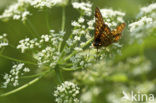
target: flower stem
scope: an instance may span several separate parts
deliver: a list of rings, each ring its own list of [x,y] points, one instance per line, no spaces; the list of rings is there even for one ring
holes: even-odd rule
[[[41,75],[29,82],[22,86],[18,88],[8,92],[0,95],[0,97],[2,97],[10,95],[19,91],[29,86],[30,86],[38,81],[44,76],[51,71],[50,69],[46,71]]]
[[[0,57],[10,60],[18,62],[27,63],[25,64],[30,64],[37,65],[37,64],[29,61],[25,61],[17,59],[7,56],[0,54]]]
[[[60,84],[64,81],[63,80],[62,74],[60,70],[60,67],[59,69],[57,65],[55,68],[55,72],[58,80]],[[65,6],[63,6],[62,9],[62,19],[61,30],[64,31],[65,27]],[[60,52],[61,50],[62,41],[59,45],[58,51]],[[60,55],[60,58],[59,58],[57,63],[58,63],[60,59],[61,57]],[[62,56],[62,53],[61,54]]]
[[[55,71],[56,75],[56,76],[60,84],[64,81],[63,80],[62,74],[59,67],[58,69],[56,65]]]
[[[48,31],[49,32],[50,31],[49,20],[49,12],[47,8],[46,12],[45,17],[46,15],[45,20],[46,18],[46,23]]]
[[[0,97],[8,96],[9,95],[17,92],[33,84],[42,78],[40,77],[38,77],[36,78],[24,85],[18,88],[8,92],[0,95]]]
[[[63,6],[62,9],[62,20],[61,27],[61,31],[64,31],[65,27],[65,6]],[[58,51],[60,52],[61,51],[61,47],[63,42],[62,41],[59,45],[59,47]]]
[[[61,30],[64,31],[65,27],[65,6],[63,6],[62,11],[62,19]]]
[[[29,19],[27,19],[27,23],[28,23],[30,28],[31,28],[35,35],[36,34],[38,37],[38,33],[33,25]]]

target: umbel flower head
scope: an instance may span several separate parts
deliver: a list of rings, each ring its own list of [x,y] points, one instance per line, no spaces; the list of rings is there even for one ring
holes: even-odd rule
[[[35,49],[34,50],[37,48],[39,49],[39,51],[35,51],[33,54],[33,58],[36,59],[39,66],[40,67],[42,65],[47,65],[51,67],[54,67],[56,63],[59,58],[60,54],[59,47],[58,47],[63,40],[63,37],[65,32],[61,31],[58,33],[54,33],[54,30],[50,30],[50,34],[45,34],[40,36],[42,37],[32,39],[28,38],[26,38],[24,39],[19,41],[19,46],[18,44],[17,49],[20,49],[21,51],[21,53],[23,53],[27,50]]]
[[[8,46],[8,41],[6,37],[7,37],[7,34],[4,33],[3,35],[0,35],[0,48],[5,47],[3,46]]]
[[[79,93],[79,87],[75,84],[71,82],[67,81],[66,81],[59,86],[57,88],[54,92],[54,97],[55,95],[56,101],[58,103],[79,103],[79,101],[77,97]]]
[[[4,11],[2,15],[0,15],[0,19],[7,20],[11,19],[15,20],[19,20],[24,21],[26,20],[28,16],[32,14],[29,10],[29,7],[32,7],[38,9],[48,8],[52,8],[55,5],[66,5],[68,1],[69,0],[18,0],[17,2],[11,5],[6,9]]]
[[[142,40],[151,34],[152,34],[154,33],[150,33],[156,28],[156,11],[155,13],[156,9],[156,3],[153,3],[146,7],[143,7],[141,8],[139,13],[137,17],[138,19],[138,21],[133,22],[129,24],[129,28],[131,36],[132,38],[133,36],[133,40],[130,41],[130,43],[134,42],[135,39],[138,39],[136,40],[140,42],[138,43],[142,42]]]
[[[5,81],[5,83],[4,81],[2,87],[5,88],[7,88],[9,84],[13,85],[15,87],[19,85],[19,78],[25,73],[30,71],[30,69],[24,66],[24,63],[18,63],[20,64],[16,64],[12,66],[12,69],[11,69],[9,74],[6,73],[3,78]]]

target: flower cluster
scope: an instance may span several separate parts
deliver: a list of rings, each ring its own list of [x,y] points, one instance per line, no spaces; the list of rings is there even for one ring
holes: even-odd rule
[[[8,46],[8,41],[6,37],[8,35],[4,33],[3,35],[0,35],[0,48],[5,47],[3,46]]]
[[[36,8],[43,9],[44,7],[49,8],[53,7],[53,6],[62,2],[64,1],[62,0],[22,0],[28,3],[33,7]]]
[[[71,82],[67,81],[66,81],[59,86],[57,88],[54,92],[54,96],[56,97],[56,102],[59,103],[79,103],[79,101],[77,97],[79,93],[79,87],[75,84]]]
[[[151,4],[146,7],[142,7],[140,12],[139,15],[142,15],[153,12],[154,13],[156,9],[156,3],[153,3]]]
[[[92,4],[88,2],[88,3],[83,2],[79,3],[78,2],[74,2],[72,3],[73,7],[73,8],[78,9],[79,9],[83,12],[86,14],[84,15],[91,16],[92,12],[92,9],[91,11]]]
[[[111,9],[102,9],[100,10],[106,24],[110,27],[115,27],[119,24],[124,22],[123,16],[124,18],[125,14],[125,13],[120,11],[116,11]]]
[[[61,31],[58,33],[54,33],[54,30],[50,30],[50,34],[45,34],[40,36],[42,37],[38,38],[35,38],[31,40],[32,39],[27,38],[19,41],[19,46],[18,44],[17,49],[21,49],[21,52],[24,53],[26,49],[27,50],[37,48],[41,49],[41,51],[37,51],[37,53],[35,52],[33,57],[36,59],[39,65],[40,66],[44,64],[46,64],[50,66],[51,67],[53,67],[56,63],[60,55],[60,51],[58,50],[62,47],[60,47],[63,40],[63,39],[65,32]]]
[[[32,14],[31,13],[29,10],[29,7],[32,7],[38,9],[42,9],[46,7],[47,8],[52,8],[54,5],[59,4],[63,4],[61,3],[65,4],[67,1],[68,0],[62,1],[64,0],[18,0],[17,3],[13,4],[8,7],[9,8],[5,10],[1,16],[0,14],[0,19],[7,20],[11,18],[14,20],[19,20],[24,21],[28,18],[26,17]]]
[[[41,35],[41,37],[39,38],[29,39],[31,38],[26,38],[22,40],[19,41],[19,46],[18,44],[17,49],[21,49],[22,54],[23,52],[24,54],[25,50],[30,49],[36,48],[34,47],[40,48],[44,47],[46,44],[47,43],[49,45],[51,45],[55,47],[56,49],[58,47],[59,43],[63,41],[63,37],[65,33],[62,31],[61,30],[58,34],[54,33],[54,30],[50,30],[50,34]]]
[[[25,73],[30,71],[30,69],[24,66],[24,63],[18,63],[20,64],[16,64],[12,66],[12,69],[11,69],[9,74],[5,74],[3,78],[5,79],[5,81],[2,86],[3,88],[7,88],[9,84],[11,84],[16,87],[17,86],[19,85],[19,78]]]
[[[152,4],[146,7],[141,8],[140,13],[138,15],[139,20],[130,24],[129,23],[129,28],[131,35],[134,39],[129,42],[133,42],[135,39],[139,39],[138,41],[141,42],[142,40],[144,38],[151,34],[150,31],[151,33],[153,29],[151,28],[156,28],[156,12],[155,14],[156,9],[155,7],[156,3]],[[141,37],[142,39],[140,39]]]
[[[51,30],[50,33],[50,35],[42,35],[40,41],[39,41],[43,48],[45,45],[45,48],[40,51],[36,54],[34,54],[34,58],[38,61],[39,66],[47,64],[45,65],[47,65],[51,67],[54,67],[56,64],[60,56],[60,52],[61,44],[63,40],[63,37],[65,33],[66,32],[60,31],[60,33],[54,33],[54,30]]]
[[[127,80],[127,76],[125,74],[128,72],[129,75],[132,76],[138,76],[144,74],[142,73],[147,73],[151,71],[151,63],[147,59],[139,57],[134,57],[136,58],[129,58],[125,61],[127,62],[119,62],[118,65],[113,66],[112,61],[111,64],[108,60],[108,62],[102,62],[98,63],[91,67],[90,67],[89,71],[78,71],[74,73],[74,76],[76,79],[77,80],[84,83],[91,83],[100,81],[107,77],[109,77],[109,80],[114,81],[118,81],[118,80],[122,81],[126,81]],[[115,67],[115,71],[114,69]]]
[[[17,49],[21,49],[21,52],[24,53],[26,51],[24,50],[31,49],[37,46],[40,47],[40,45],[37,41],[37,38],[30,40],[30,38],[26,38],[24,39],[19,41],[19,46],[18,44]]]
[[[22,0],[18,0],[18,2],[14,4],[13,3],[10,7],[9,5],[9,8],[4,11],[2,15],[0,15],[0,19],[2,19],[7,20],[11,18],[15,20],[20,20],[25,21],[28,15],[32,15],[31,14],[27,9],[29,5],[29,4],[25,2]]]
[[[54,67],[56,64],[59,58],[60,54],[60,52],[57,52],[56,49],[57,48],[47,47],[46,48],[42,50],[36,54],[34,54],[34,58],[38,61],[38,65],[40,66],[43,65],[47,65],[51,67]]]
[[[143,17],[139,20],[130,24],[129,23],[130,32],[137,32],[143,30],[145,28],[149,28],[149,26],[152,22],[152,18],[149,18],[145,16],[146,17]],[[139,35],[135,35],[138,36],[135,38],[139,38]]]
[[[70,60],[72,63],[73,67],[71,68],[75,69],[79,69],[78,68],[84,69],[90,66],[91,66],[91,64],[94,60],[90,58],[91,56],[92,55],[88,53],[88,54],[85,53],[81,54],[83,53],[79,53],[75,55],[70,58]]]

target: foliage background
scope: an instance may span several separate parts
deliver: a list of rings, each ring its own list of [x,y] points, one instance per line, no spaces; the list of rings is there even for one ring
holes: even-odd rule
[[[6,97],[0,98],[0,103],[52,103],[54,102],[54,98],[52,95],[52,93],[56,87],[58,83],[58,82],[56,78],[55,73],[52,73],[42,79],[38,82],[29,87],[22,90],[14,94],[10,95]],[[119,10],[123,11],[127,14],[126,15],[125,19],[127,23],[132,22],[133,22],[138,12],[140,7],[145,6],[154,2],[156,2],[155,0],[90,0],[92,1],[94,6],[96,6],[100,8],[112,8],[115,10]],[[9,34],[9,40],[12,44],[13,45],[17,44],[19,40],[28,36],[30,36],[26,34],[31,34],[31,33],[22,23],[12,20],[8,21],[10,22],[6,22],[0,21],[0,34],[5,33]],[[144,47],[144,50],[143,55],[149,59],[152,64],[152,68],[153,68],[151,72],[147,74],[145,74],[145,79],[143,79],[143,81],[147,81],[151,78],[155,78],[156,70],[156,53],[156,41],[153,42],[148,44]],[[37,31],[38,34],[44,34],[48,32],[48,30],[46,24],[45,12],[43,11],[37,11],[39,12],[34,11],[34,15],[29,18],[30,21],[34,26]],[[49,20],[50,28],[55,29],[53,30],[59,31],[61,26],[61,10],[63,10],[59,7],[53,7],[52,9],[48,10],[49,16]],[[70,33],[71,27],[71,20],[72,20],[76,19],[79,14],[77,10],[71,9],[72,8],[71,4],[66,6],[66,25],[65,30],[67,31],[67,35],[69,31]],[[137,55],[139,56],[142,55],[138,49],[139,45],[138,46],[137,44],[133,46],[128,48],[129,49],[124,49],[123,55],[116,58],[117,62],[119,60],[123,60],[129,56],[129,57]],[[9,47],[8,46],[6,50],[5,48],[4,54],[17,58],[24,58],[29,61],[29,57],[28,54],[22,55],[16,50]],[[6,72],[9,72],[10,68],[11,68],[12,62],[2,58],[0,58],[0,74],[2,74]],[[10,4],[14,2],[16,0],[0,0],[0,13]],[[65,80],[70,80],[73,78],[72,73],[73,72],[64,72],[63,75]],[[101,89],[106,90],[107,90],[111,84],[107,83],[108,87],[104,87]],[[126,32],[124,32],[124,38],[126,39],[129,37],[126,37]],[[0,93],[5,91],[6,90],[0,89]],[[10,90],[14,89],[13,87],[9,87],[11,88],[7,88]],[[2,77],[1,75],[0,80],[1,81],[2,81]],[[103,96],[102,95],[98,98],[102,98]],[[99,101],[98,103],[103,103]],[[25,82],[27,81],[23,81],[21,82]]]

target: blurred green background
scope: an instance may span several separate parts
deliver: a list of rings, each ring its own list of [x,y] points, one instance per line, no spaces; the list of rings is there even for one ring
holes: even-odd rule
[[[57,81],[56,78],[55,73],[51,74],[50,74],[38,82],[27,88],[23,89],[23,90],[16,93],[3,98],[0,98],[0,103],[54,103],[54,98],[52,94],[54,90],[57,85]],[[133,22],[138,12],[140,7],[146,6],[154,2],[156,2],[156,0],[91,0],[91,1],[95,7],[96,6],[100,8],[111,8],[115,10],[120,10],[126,13],[126,15],[125,19],[127,23],[132,22]],[[7,22],[0,21],[0,34],[5,33],[9,34],[8,35],[9,41],[14,46],[18,44],[18,41],[26,37],[33,37],[30,35],[33,31],[31,30],[24,25],[22,24],[24,23],[17,21],[11,20]],[[37,31],[37,34],[44,34],[48,33],[48,29],[47,27],[45,15],[47,11],[39,11],[31,10],[34,12],[32,16],[28,18]],[[48,10],[49,16],[48,16],[50,27],[50,28],[55,30],[58,31],[61,29],[61,7],[53,7],[52,9]],[[71,4],[68,4],[66,8],[66,25],[65,29],[67,33],[67,34],[71,32],[71,25],[70,25],[72,20],[76,19],[79,14],[79,12],[73,9]],[[12,47],[7,47],[7,49],[5,49],[4,54],[15,58],[25,58],[25,60],[30,60],[30,57],[27,55],[30,53],[28,53],[24,55],[15,49],[11,48]],[[9,72],[10,69],[13,63],[13,62],[0,57],[0,74],[4,74],[5,72]],[[146,50],[145,55],[146,57],[150,58],[153,63],[155,69],[156,57],[156,45],[155,43],[153,47]],[[3,10],[7,8],[7,6],[17,1],[13,0],[0,0],[0,14],[2,14]],[[64,76],[65,80],[69,80],[73,77],[67,74],[69,74],[69,73],[64,72]],[[0,93],[14,89],[11,87],[6,90],[7,89],[1,89],[0,87]],[[0,76],[0,83],[2,83],[2,77],[4,76]],[[135,47],[131,49],[138,49],[136,48]],[[156,73],[155,71],[152,73]]]

